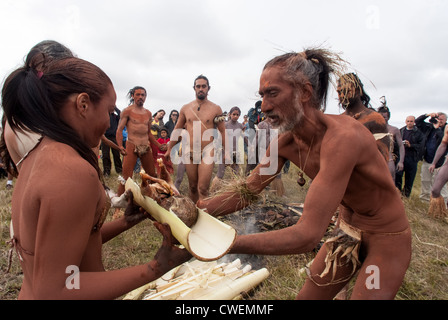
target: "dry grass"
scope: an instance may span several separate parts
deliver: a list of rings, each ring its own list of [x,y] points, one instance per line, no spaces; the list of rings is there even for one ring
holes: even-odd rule
[[[413,232],[413,254],[411,263],[402,286],[396,298],[400,300],[448,300],[448,223],[430,218],[426,213],[429,204],[420,201],[418,197],[420,190],[420,178],[418,173],[411,197],[403,200],[406,208]],[[243,260],[253,263],[255,268],[265,266],[270,272],[269,278],[245,299],[259,300],[277,300],[293,299],[303,284],[305,277],[300,271],[314,256],[310,254],[285,256],[244,256]],[[104,246],[104,265],[109,270],[144,263],[152,258],[161,243],[159,234],[151,225],[150,221],[146,221],[112,240]],[[21,285],[22,278],[20,266],[16,255],[14,254],[10,273],[6,274],[9,233],[11,191],[3,189],[7,180],[1,180],[0,185],[0,299],[5,300],[16,299]],[[282,177],[286,192],[282,199],[267,191],[264,197],[265,201],[280,201],[285,203],[298,202],[303,202],[307,189],[302,189],[296,184],[297,170],[292,164],[290,172]],[[113,175],[107,179],[108,185],[112,187],[116,186],[117,175]],[[187,188],[186,175],[181,187],[181,192],[186,192]]]

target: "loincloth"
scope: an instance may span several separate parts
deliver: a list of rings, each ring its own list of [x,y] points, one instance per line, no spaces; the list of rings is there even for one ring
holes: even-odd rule
[[[147,145],[135,145],[134,149],[134,153],[138,155],[140,157],[146,154],[150,149],[151,148]]]
[[[141,157],[148,153],[148,152],[152,152],[150,144],[137,144],[132,141],[133,140],[128,139],[127,144],[127,150],[132,150],[132,152],[136,154],[140,157]]]
[[[428,211],[428,215],[434,218],[439,218],[443,219],[448,218],[448,211],[443,197],[441,196],[435,198],[431,196],[430,199],[430,203]]]
[[[328,283],[320,284],[314,280],[308,267],[306,269],[308,277],[318,286],[327,286],[345,282],[351,279],[352,277],[357,271],[361,264],[359,260],[359,252],[362,238],[362,231],[350,225],[341,219],[340,222],[339,227],[334,230],[332,236],[325,241],[327,248],[327,254],[325,258],[325,269],[318,277],[322,278],[331,273],[331,279]],[[340,279],[335,279],[337,271],[339,267],[345,267],[347,266],[351,266],[352,270],[350,274]]]
[[[184,149],[185,154],[186,155],[182,156],[184,163],[189,164],[199,164],[203,161],[207,163],[211,161],[213,161],[214,152],[214,148],[213,143],[209,143],[211,144],[206,145],[203,149],[195,150],[195,148],[188,150],[188,151]],[[188,159],[189,163],[184,161]],[[184,158],[186,157],[187,159]]]

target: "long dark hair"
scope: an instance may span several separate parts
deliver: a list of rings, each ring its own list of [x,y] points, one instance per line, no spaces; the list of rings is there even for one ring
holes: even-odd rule
[[[127,96],[130,100],[129,105],[132,105],[134,102],[134,94],[136,90],[144,90],[146,94],[147,93],[145,88],[140,86],[136,86],[129,90],[129,91],[127,95]]]
[[[43,40],[32,47],[25,59],[24,65],[30,67],[30,63],[34,61],[36,65],[33,67],[37,70],[42,72],[45,67],[44,62],[48,63],[53,60],[63,59],[69,57],[74,57],[73,52],[68,48],[62,44],[56,41],[52,40]],[[17,168],[15,164],[12,160],[6,145],[5,134],[6,117],[3,113],[2,120],[2,128],[3,128],[0,139],[0,153],[3,163],[6,167],[8,172],[15,177],[19,176]],[[35,56],[41,54],[40,64],[35,57]]]
[[[96,169],[100,178],[101,176],[97,158],[90,146],[86,144],[72,128],[61,119],[59,112],[72,94],[87,93],[93,103],[100,101],[112,83],[108,76],[99,68],[91,63],[75,57],[70,57],[46,62],[45,55],[37,50],[33,55],[31,51],[26,65],[11,73],[5,81],[2,91],[3,111],[12,130],[27,130],[50,138],[58,142],[69,145]]]

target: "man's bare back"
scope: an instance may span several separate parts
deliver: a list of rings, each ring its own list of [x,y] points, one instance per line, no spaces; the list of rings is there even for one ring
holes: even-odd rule
[[[104,218],[103,214],[108,212],[106,205],[106,195],[100,182],[96,177],[95,170],[71,148],[63,144],[44,138],[36,150],[29,155],[20,173],[22,180],[18,180],[15,189],[17,194],[27,194],[27,201],[23,202],[18,198],[14,198],[12,204],[20,214],[14,216],[14,229],[21,247],[19,252],[26,264],[34,267],[30,270],[24,268],[25,278],[19,298],[24,299],[33,299],[40,296],[44,292],[33,292],[33,288],[44,288],[49,291],[57,291],[58,287],[53,289],[52,284],[63,283],[68,275],[57,270],[63,270],[70,265],[77,265],[81,271],[98,272],[104,271],[101,258],[101,250],[102,242],[100,229]],[[51,237],[63,231],[68,238],[77,239],[76,233],[80,234],[90,230],[88,245],[77,242],[55,241],[47,244],[44,238],[37,237],[35,232],[39,227],[39,231]],[[51,273],[56,280],[52,283],[38,283],[39,279],[46,279],[32,275],[43,271]],[[57,226],[58,230],[53,228],[57,225],[38,222],[50,220],[59,214],[53,210],[63,210],[65,219],[59,218]],[[68,250],[79,255],[79,260],[73,261],[61,259],[60,253]],[[38,192],[42,177],[33,173],[41,171],[46,172],[45,177],[46,192],[42,194]],[[38,256],[46,256],[45,260],[35,260],[36,248],[39,248]],[[60,181],[70,181],[71,185],[63,188]],[[22,215],[26,212],[39,212],[36,216]],[[91,207],[96,207],[93,221]],[[58,197],[62,192],[70,196]],[[72,238],[68,232],[73,233]]]

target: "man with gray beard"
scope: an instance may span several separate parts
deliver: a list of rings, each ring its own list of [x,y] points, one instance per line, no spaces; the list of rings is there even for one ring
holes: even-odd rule
[[[290,160],[313,181],[307,192],[302,215],[296,225],[275,231],[238,236],[230,253],[273,255],[297,254],[309,252],[314,249],[324,236],[333,217],[339,207],[339,212],[336,231],[326,241],[307,270],[308,277],[296,299],[332,299],[358,273],[351,299],[393,299],[400,287],[411,258],[411,232],[403,203],[388,172],[388,167],[377,147],[375,139],[369,130],[358,121],[345,115],[328,115],[324,113],[327,93],[331,77],[342,66],[342,59],[336,54],[328,50],[317,48],[298,53],[288,53],[274,58],[266,64],[260,78],[259,92],[263,99],[262,110],[274,127],[284,132],[277,137],[278,153],[274,154],[269,146],[266,157],[278,157],[277,172],[273,174],[263,174],[262,169],[270,164],[262,161],[245,181],[235,188],[245,192],[228,191],[209,199],[198,202],[198,206],[205,209],[214,216],[229,214],[249,205],[255,196],[264,189],[281,170],[286,160]]]

